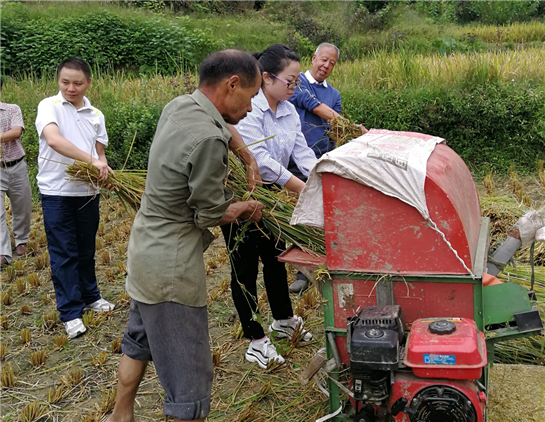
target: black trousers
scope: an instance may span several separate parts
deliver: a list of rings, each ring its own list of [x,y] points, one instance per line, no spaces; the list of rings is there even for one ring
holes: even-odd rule
[[[266,229],[261,226],[261,230],[268,235],[269,239],[253,224],[248,227],[243,237],[241,235],[243,224],[239,225],[234,223],[221,226],[231,260],[231,287],[233,300],[239,316],[245,337],[252,339],[259,339],[265,336],[262,324],[255,320],[254,315],[259,315],[257,289],[257,282],[259,257],[263,264],[263,277],[269,303],[274,319],[287,319],[293,316],[293,312],[289,294],[285,264],[278,261],[276,257],[285,250],[285,243],[277,240]]]

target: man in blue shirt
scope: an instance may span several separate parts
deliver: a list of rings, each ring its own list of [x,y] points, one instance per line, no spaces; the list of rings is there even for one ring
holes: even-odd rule
[[[289,101],[295,106],[301,121],[301,129],[309,146],[318,158],[335,148],[335,142],[331,141],[326,133],[329,128],[329,121],[341,113],[341,97],[339,91],[328,84],[326,80],[333,70],[339,58],[340,53],[338,48],[334,45],[329,43],[322,43],[317,48],[312,58],[312,69],[300,73],[301,86],[297,88]],[[296,281],[289,286],[290,292],[299,293],[307,287],[307,280],[303,274],[298,273]],[[290,162],[289,171],[304,181],[307,179],[298,171],[297,167]],[[362,125],[362,134],[368,132]]]
[[[308,144],[313,150],[318,158],[335,147],[335,143],[330,140],[327,135],[330,120],[341,112],[341,97],[339,91],[327,83],[326,79],[332,72],[339,57],[339,49],[331,43],[321,43],[312,58],[312,68],[300,74],[301,85],[289,100],[296,108],[301,120],[302,130]]]

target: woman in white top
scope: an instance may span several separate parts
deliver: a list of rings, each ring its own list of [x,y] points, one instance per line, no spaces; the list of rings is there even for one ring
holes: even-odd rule
[[[301,131],[300,119],[294,107],[288,100],[299,85],[300,60],[297,54],[284,45],[274,44],[261,53],[254,54],[262,68],[262,88],[252,101],[252,111],[235,127],[255,157],[265,186],[275,183],[299,194],[306,184],[286,169],[291,158],[306,178],[317,161],[313,151],[309,148]],[[278,262],[277,257],[285,248],[285,244],[278,240],[261,225],[259,229],[251,225],[234,251],[235,240],[241,237],[240,226],[233,224],[221,226],[231,256],[232,274],[231,286],[233,298],[246,337],[252,340],[245,356],[247,360],[258,363],[264,369],[270,361],[284,362],[284,358],[278,354],[274,346],[266,336],[258,318],[257,293],[256,285],[259,259],[263,262],[263,276],[269,303],[274,319],[268,330],[277,332],[278,338],[289,337],[304,323],[301,317],[294,316],[289,295],[285,264]],[[303,330],[302,341],[310,341],[313,335]],[[273,135],[275,137],[263,142],[256,142]]]

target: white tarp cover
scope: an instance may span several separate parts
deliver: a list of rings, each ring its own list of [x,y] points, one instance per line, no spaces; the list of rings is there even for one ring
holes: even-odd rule
[[[291,220],[291,225],[300,224],[320,227],[324,227],[324,218],[321,173],[332,173],[371,187],[387,195],[395,197],[417,209],[425,219],[430,220],[426,202],[424,188],[428,158],[434,150],[436,144],[446,142],[442,138],[416,133],[372,129],[366,134],[322,156],[310,174],[306,185],[299,199]]]

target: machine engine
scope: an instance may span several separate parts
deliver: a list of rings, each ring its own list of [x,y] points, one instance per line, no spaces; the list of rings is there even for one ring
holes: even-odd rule
[[[462,318],[421,319],[414,321],[407,339],[402,309],[396,305],[366,307],[355,317],[348,320],[348,347],[350,354],[350,368],[357,422],[378,422],[392,420],[399,422],[482,422],[484,418],[486,397],[478,380],[482,375],[482,368],[487,364],[485,339],[473,320]]]
[[[399,368],[402,358],[401,349],[405,336],[405,324],[401,308],[395,304],[387,306],[370,306],[363,309],[358,316],[349,320],[349,334],[350,368],[353,380],[354,399],[358,400],[376,403],[386,399],[389,395],[389,387],[391,383],[391,373]]]

